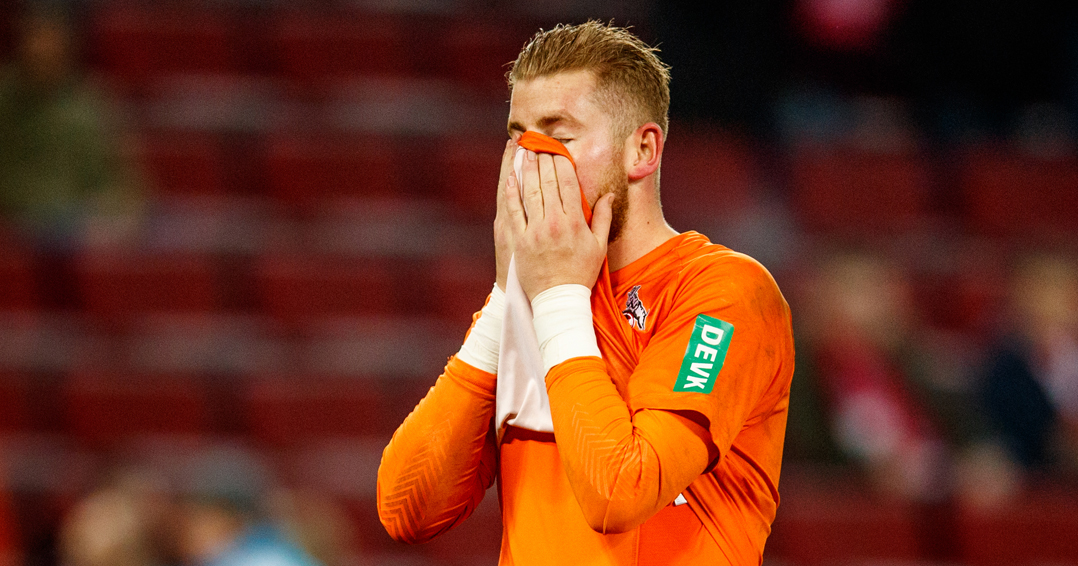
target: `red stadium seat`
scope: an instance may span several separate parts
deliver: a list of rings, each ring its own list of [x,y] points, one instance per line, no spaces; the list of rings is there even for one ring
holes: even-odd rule
[[[206,391],[197,379],[181,375],[144,375],[98,371],[77,371],[63,384],[61,396],[64,405],[68,432],[81,441],[95,445],[121,444],[125,441],[141,435],[201,435],[209,433],[212,426]]]
[[[294,324],[313,318],[332,316],[366,316],[390,314],[398,309],[394,286],[392,268],[379,260],[350,257],[318,256],[284,253],[276,253],[261,257],[255,267],[255,283],[260,305],[267,314],[286,324]]]
[[[26,372],[31,375],[43,374],[54,375],[65,371],[94,351],[94,346],[85,326],[79,323],[78,318],[65,312],[37,310],[33,311],[13,311],[0,313],[0,371]]]
[[[240,394],[248,433],[256,440],[273,445],[306,445],[320,439],[345,437],[355,439],[375,434],[387,434],[391,432],[380,417],[384,407],[379,381],[365,378],[332,378],[304,375],[274,376],[248,380]]]
[[[18,245],[17,240],[3,237],[0,233],[0,283],[0,310],[31,310],[37,308],[40,303],[39,291],[36,286],[33,258],[29,252]]]
[[[34,417],[35,411],[33,404],[33,389],[30,377],[21,373],[6,371],[0,371],[0,433],[6,433],[22,431],[31,428],[35,421]]]
[[[504,98],[509,93],[505,76],[528,37],[528,33],[509,25],[477,21],[473,18],[455,19],[440,27],[438,39],[440,46],[436,53],[442,68],[448,73],[448,78],[465,83],[479,91]]]
[[[879,153],[846,149],[801,148],[794,153],[791,168],[791,182],[794,208],[803,225],[809,230],[840,235],[860,235],[901,232],[912,227],[928,211],[930,176],[927,164],[918,155],[901,153]]]
[[[110,352],[110,360],[143,373],[215,375],[227,375],[265,370],[278,367],[286,357],[286,350],[274,328],[258,317],[213,313],[193,313],[189,314],[149,314],[130,321],[122,335],[116,337],[114,352]]]
[[[210,134],[191,132],[164,131],[160,132],[144,132],[137,150],[137,158],[153,187],[167,194],[184,195],[220,195],[226,193],[226,166],[222,148],[217,137]]]
[[[988,566],[1020,564],[1078,564],[1078,538],[1072,535],[1078,532],[1078,500],[1073,489],[1035,490],[1021,495],[1013,501],[996,509],[962,509],[958,512],[956,537],[960,548],[962,563],[973,566]]]
[[[19,525],[18,516],[12,504],[5,485],[0,491],[0,561],[7,563],[21,562],[24,532],[26,529],[25,525]]]
[[[96,62],[108,74],[118,78],[130,85],[144,84],[149,79],[172,73],[231,73],[237,70],[238,57],[233,48],[229,21],[223,14],[209,9],[173,4],[107,2],[102,4],[90,23],[90,50]]]
[[[908,503],[880,500],[851,487],[848,478],[833,477],[822,481],[798,482],[794,477],[784,477],[781,504],[767,544],[766,555],[789,563],[809,566],[845,563],[894,563],[921,559],[922,553],[918,516]]]
[[[393,146],[389,141],[364,137],[335,137],[323,135],[313,136],[278,134],[270,138],[266,163],[270,195],[278,202],[292,209],[306,211],[322,207],[334,199],[396,195],[400,189],[401,175]]]
[[[373,375],[396,381],[388,394],[395,399],[400,396],[400,404],[410,410],[440,374],[449,355],[459,349],[464,334],[460,326],[440,319],[417,317],[363,317],[359,318],[330,318],[311,321],[299,329],[300,342],[296,351],[300,366],[320,375],[347,376],[359,377]],[[403,418],[407,411],[398,416]]]
[[[1008,283],[1001,250],[993,247],[987,247],[980,250],[969,250],[959,258],[957,265],[949,265],[946,273],[933,270],[916,273],[913,278],[912,294],[918,305],[919,320],[934,328],[958,331],[968,336],[988,337],[997,321],[998,313],[1004,311],[1007,300]]]
[[[664,214],[676,226],[694,226],[716,218],[728,219],[742,211],[749,205],[760,184],[758,159],[749,145],[743,141],[714,132],[706,133],[679,133],[677,139],[664,148],[660,185]]]
[[[500,164],[507,138],[492,137],[472,140],[466,143],[450,140],[440,144],[441,148],[437,155],[439,175],[434,180],[442,185],[434,188],[433,195],[445,200],[454,209],[474,218],[481,218],[493,221],[496,211],[496,199]]]
[[[1022,236],[1043,237],[1075,236],[1078,232],[1078,161],[1073,157],[1054,159],[1044,159],[996,149],[983,149],[967,153],[960,167],[960,186],[964,199],[969,228],[982,235],[1009,237]]]
[[[221,304],[221,291],[217,285],[215,267],[211,257],[169,253],[165,254],[99,251],[85,250],[77,261],[76,270],[83,303],[88,313],[98,320],[112,323],[125,321],[133,314],[141,312],[205,312],[217,309]]]
[[[463,331],[470,322],[471,316],[482,308],[486,297],[491,291],[496,275],[493,257],[443,256],[429,267],[428,297],[432,302],[428,310],[461,325]]]
[[[409,58],[412,48],[406,33],[408,22],[403,18],[346,11],[323,11],[282,9],[273,15],[269,39],[271,51],[276,55],[282,76],[301,84],[315,83],[328,79],[357,75],[394,75],[409,74]]]

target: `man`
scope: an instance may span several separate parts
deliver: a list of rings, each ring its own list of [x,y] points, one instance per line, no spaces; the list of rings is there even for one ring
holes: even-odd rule
[[[47,252],[67,250],[87,238],[100,242],[119,240],[135,231],[142,202],[130,168],[119,156],[117,135],[110,123],[105,99],[94,85],[80,76],[73,41],[72,23],[67,11],[51,2],[40,6],[29,4],[18,21],[14,62],[0,69],[0,222],[10,222]]]
[[[377,479],[380,519],[394,539],[423,543],[467,518],[497,477],[504,526],[500,564],[759,564],[778,502],[777,488],[793,358],[789,310],[771,276],[754,260],[715,244],[695,232],[678,233],[664,222],[659,197],[659,167],[666,136],[669,74],[653,50],[625,30],[592,22],[540,32],[523,50],[509,74],[512,98],[494,229],[497,259],[496,285],[458,354],[387,445]],[[518,284],[531,304],[549,408],[545,417],[551,426],[518,426],[520,414],[500,407],[506,382],[502,321],[506,301]],[[523,152],[518,176],[513,157],[537,131],[562,143],[570,160],[556,149]],[[580,194],[593,209],[590,228],[580,204]],[[507,334],[522,329],[506,322]]]

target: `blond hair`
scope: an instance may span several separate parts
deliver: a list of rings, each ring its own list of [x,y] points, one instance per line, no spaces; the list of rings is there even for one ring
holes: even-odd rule
[[[649,46],[626,29],[592,20],[582,24],[569,26],[561,24],[550,30],[538,32],[525,46],[507,74],[507,79],[511,90],[519,81],[575,70],[586,70],[593,73],[597,82],[596,93],[608,106],[615,119],[615,133],[624,138],[636,128],[648,122],[656,122],[666,136],[670,95],[669,87],[670,75],[668,66],[661,62],[657,55],[658,49]]]

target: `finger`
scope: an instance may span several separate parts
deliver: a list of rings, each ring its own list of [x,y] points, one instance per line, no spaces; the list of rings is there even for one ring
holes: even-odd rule
[[[540,183],[545,206],[544,212],[547,217],[555,214],[560,215],[564,215],[559,188],[559,180],[555,170],[555,165],[552,155],[543,153],[538,156]]]
[[[530,221],[540,220],[544,217],[543,200],[537,156],[535,152],[528,150],[524,161],[523,172],[523,179],[519,180],[523,188],[521,201]]]
[[[514,171],[510,171],[507,181],[503,190],[503,200],[507,216],[508,222],[511,232],[515,237],[523,233],[527,225],[527,221],[525,212],[521,198],[521,193],[517,179]]]
[[[498,185],[499,189],[503,189],[510,173],[513,169],[513,159],[516,148],[516,143],[511,139],[507,141],[502,157]],[[501,208],[504,194],[504,190],[498,190],[496,197],[499,208]]]
[[[513,170],[513,159],[516,149],[516,143],[510,138],[506,143],[503,153],[500,171],[500,179],[504,180],[508,177],[508,173]]]
[[[604,247],[607,245],[608,241],[610,226],[612,221],[612,205],[614,198],[614,193],[607,193],[598,200],[593,210],[591,225],[592,232],[598,243]]]
[[[579,182],[574,168],[571,161],[567,158],[558,154],[553,160],[558,180],[560,193],[560,198],[564,213],[572,217],[579,216],[583,219],[583,213],[581,201]]]

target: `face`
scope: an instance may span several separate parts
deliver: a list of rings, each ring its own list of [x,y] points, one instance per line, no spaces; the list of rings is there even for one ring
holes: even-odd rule
[[[596,80],[590,71],[570,71],[517,82],[513,90],[509,119],[509,134],[515,141],[526,131],[531,130],[553,137],[564,144],[576,162],[578,179],[589,205],[593,206],[599,197],[609,192],[616,194],[613,209],[614,214],[610,232],[610,241],[614,241],[620,235],[628,208],[628,179],[625,168],[623,140],[614,140],[614,118],[598,101],[595,92]]]

